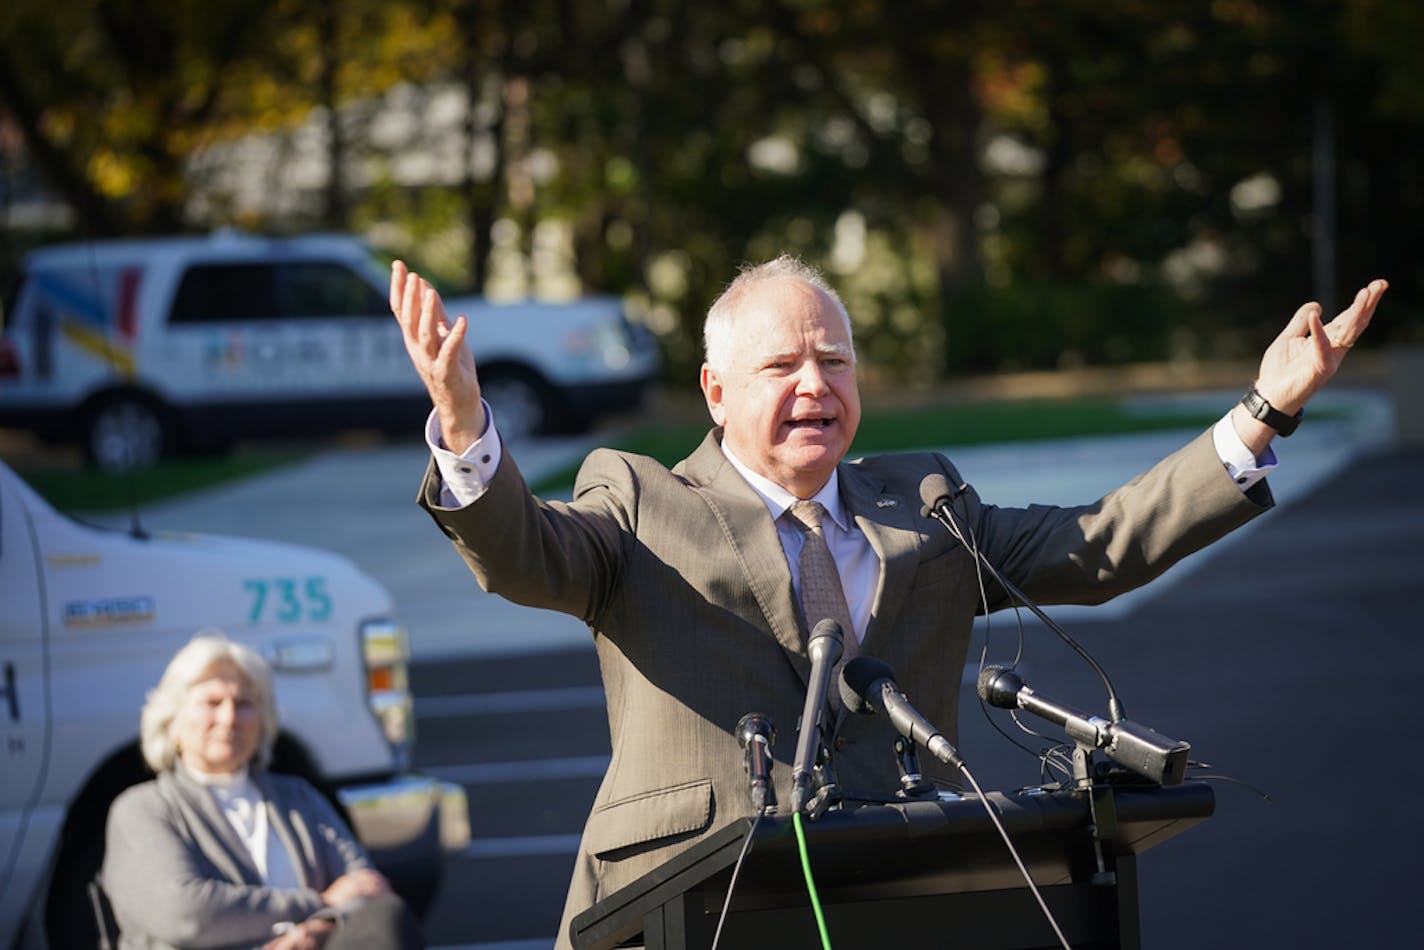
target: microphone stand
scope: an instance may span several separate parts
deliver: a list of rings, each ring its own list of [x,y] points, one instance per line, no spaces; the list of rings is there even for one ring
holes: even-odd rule
[[[1104,843],[1120,836],[1115,797],[1111,783],[1096,781],[1094,775],[1093,749],[1082,742],[1076,740],[1072,758],[1074,787],[1088,796],[1090,823],[1088,830],[1092,841],[1096,870],[1090,877],[1091,883],[1098,886],[1115,887],[1117,882],[1116,873],[1107,869],[1103,848]]]
[[[843,634],[839,623],[832,619],[823,619],[815,625],[808,640],[807,651],[811,661],[811,672],[800,722],[798,743],[792,769],[792,785],[789,804],[791,813],[799,812],[809,803],[812,778],[823,786],[828,778],[827,769],[830,757],[824,742],[825,734],[821,728],[827,707],[827,689],[832,672],[843,651]]]
[[[924,780],[915,744],[901,735],[897,735],[893,744],[900,776],[900,787],[896,793],[897,797],[909,800],[923,800],[935,798],[937,793],[933,784]]]
[[[807,819],[814,820],[819,817],[832,806],[838,807],[842,804],[843,798],[833,766],[831,752],[824,741],[819,741],[816,758],[816,763],[812,771],[812,778],[816,791],[806,806]]]

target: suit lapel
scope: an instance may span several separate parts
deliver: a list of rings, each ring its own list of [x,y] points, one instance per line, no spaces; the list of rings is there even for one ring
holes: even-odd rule
[[[809,677],[809,665],[790,572],[776,527],[763,501],[730,463],[720,449],[720,429],[714,429],[692,455],[677,467],[676,472],[686,477],[713,513],[730,548],[736,556],[751,591],[774,637],[784,647],[789,659],[803,681]]]
[[[888,491],[883,481],[854,464],[842,464],[839,468],[842,498],[851,516],[880,558],[881,571],[874,598],[869,625],[861,645],[862,652],[877,656],[883,653],[884,642],[893,627],[901,605],[905,602],[916,573],[919,547],[921,543],[919,505],[906,496]]]
[[[676,473],[686,477],[712,510],[776,639],[784,648],[803,681],[809,677],[809,661],[788,565],[774,524],[760,499],[720,450],[720,429],[712,430],[693,454],[677,466]],[[859,464],[843,463],[839,468],[842,497],[851,516],[881,560],[881,570],[866,634],[860,651],[874,655],[881,654],[916,575],[922,535],[918,500],[887,489],[884,480],[865,471]]]
[[[179,764],[172,770],[163,774],[170,777],[173,793],[185,809],[197,813],[202,821],[189,829],[195,838],[207,838],[218,847],[202,849],[206,858],[233,882],[257,885],[262,883],[257,867],[246,847],[207,787],[183,774]]]
[[[277,783],[272,781],[267,773],[260,773],[250,776],[262,793],[269,826],[287,852],[298,879],[302,886],[320,890],[320,886],[314,888],[307,862],[304,858],[306,850],[298,840],[288,816],[288,804]]]

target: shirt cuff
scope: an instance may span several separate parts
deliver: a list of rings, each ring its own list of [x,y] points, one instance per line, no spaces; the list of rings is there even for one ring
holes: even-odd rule
[[[488,403],[484,403],[487,422],[485,433],[462,454],[457,455],[445,447],[440,431],[437,412],[433,409],[427,420],[425,433],[426,441],[441,477],[440,501],[443,506],[449,508],[463,507],[473,502],[483,494],[498,468],[502,457],[502,444],[494,422],[494,416]]]
[[[1257,458],[1244,443],[1236,431],[1229,413],[1215,425],[1212,434],[1214,447],[1228,474],[1242,492],[1246,492],[1263,479],[1277,466],[1278,460],[1273,448],[1268,445],[1262,457]]]

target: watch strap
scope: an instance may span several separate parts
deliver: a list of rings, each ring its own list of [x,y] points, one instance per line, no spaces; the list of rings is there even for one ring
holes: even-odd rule
[[[1274,429],[1283,437],[1288,437],[1297,429],[1303,417],[1303,409],[1292,416],[1275,409],[1253,386],[1241,399],[1241,403],[1253,417]]]

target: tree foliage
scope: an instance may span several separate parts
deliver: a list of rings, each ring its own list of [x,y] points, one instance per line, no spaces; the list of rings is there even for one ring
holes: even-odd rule
[[[1424,17],[1410,0],[1215,0],[1209,3],[1137,0],[735,0],[715,5],[656,0],[579,4],[566,0],[354,0],[335,6],[288,0],[12,0],[0,25],[0,103],[50,187],[78,211],[85,235],[136,233],[232,224],[269,228],[341,227],[365,231],[396,252],[430,257],[445,275],[479,288],[541,289],[541,275],[562,274],[582,289],[623,293],[662,334],[676,368],[695,364],[701,312],[740,264],[789,250],[823,265],[844,290],[870,367],[903,379],[1001,367],[1254,352],[1303,298],[1332,298],[1380,273],[1395,283],[1375,339],[1419,334],[1424,277],[1416,255],[1424,200],[1417,159],[1424,137],[1424,77],[1412,44]],[[194,168],[227,142],[315,134],[323,145],[323,177],[278,211],[247,212]],[[432,125],[446,99],[461,109],[455,135],[436,140]],[[275,160],[267,173],[273,193],[292,188],[292,164]],[[1335,170],[1321,190],[1323,159]],[[400,102],[406,123],[390,131]]]

